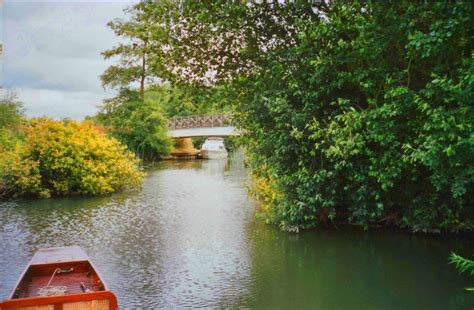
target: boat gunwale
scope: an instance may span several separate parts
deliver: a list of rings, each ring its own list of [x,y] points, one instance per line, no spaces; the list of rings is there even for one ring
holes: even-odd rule
[[[66,295],[56,296],[49,296],[33,297],[14,299],[10,299],[3,301],[0,305],[0,309],[4,310],[15,309],[19,307],[25,307],[38,306],[52,304],[52,305],[84,301],[105,300],[109,300],[109,309],[118,309],[118,304],[117,299],[114,293],[108,290],[100,291]]]

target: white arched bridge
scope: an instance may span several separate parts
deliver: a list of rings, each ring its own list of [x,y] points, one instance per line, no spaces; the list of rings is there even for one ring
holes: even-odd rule
[[[211,137],[216,136],[222,137],[227,136],[238,136],[242,133],[232,125],[232,116],[229,114],[221,113],[219,114],[199,115],[180,117],[175,117],[170,120],[169,127],[169,135],[173,138]]]

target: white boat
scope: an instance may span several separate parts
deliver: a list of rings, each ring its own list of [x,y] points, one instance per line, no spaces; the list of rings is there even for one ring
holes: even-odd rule
[[[228,154],[224,144],[224,139],[220,137],[210,137],[206,139],[201,148],[201,156],[205,159],[216,159],[227,158]]]

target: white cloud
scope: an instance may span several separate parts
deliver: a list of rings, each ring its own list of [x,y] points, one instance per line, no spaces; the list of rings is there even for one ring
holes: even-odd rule
[[[14,90],[18,93],[20,101],[24,102],[26,111],[29,117],[37,117],[48,116],[56,119],[69,118],[78,120],[82,120],[86,115],[92,115],[97,111],[97,107],[101,104],[103,99],[112,94],[108,93],[98,94],[97,93],[85,91],[61,91],[46,89],[19,88]]]
[[[112,2],[108,1],[77,1],[73,2],[61,1],[50,2],[28,1],[10,1],[3,2],[3,39],[4,45],[2,86],[16,90],[20,98],[25,104],[28,115],[35,116],[46,115],[57,118],[66,117],[81,119],[86,115],[94,114],[96,110],[95,105],[100,103],[103,98],[112,94],[112,92],[104,92],[98,76],[112,63],[103,59],[100,53],[118,43],[118,37],[106,26],[107,22],[116,17],[123,17],[123,9],[133,3],[129,1]]]

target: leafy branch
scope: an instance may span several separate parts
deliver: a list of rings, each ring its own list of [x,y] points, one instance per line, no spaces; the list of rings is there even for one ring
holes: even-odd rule
[[[451,253],[449,260],[451,264],[454,264],[457,270],[461,273],[467,272],[471,275],[474,275],[474,261],[468,259],[458,255],[454,253]],[[474,287],[467,287],[469,288],[464,288],[468,291],[474,291]]]

